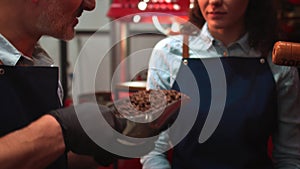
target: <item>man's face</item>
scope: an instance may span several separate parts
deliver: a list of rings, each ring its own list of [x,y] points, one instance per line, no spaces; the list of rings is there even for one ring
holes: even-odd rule
[[[95,0],[41,0],[45,10],[41,14],[38,19],[37,27],[42,34],[51,36],[58,39],[69,40],[73,38],[75,32],[74,28],[78,23],[78,19],[81,15],[84,10],[93,10],[95,7]]]

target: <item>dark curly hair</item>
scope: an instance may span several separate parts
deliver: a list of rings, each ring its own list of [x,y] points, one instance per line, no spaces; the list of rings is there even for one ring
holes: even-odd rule
[[[249,35],[249,45],[254,48],[261,51],[263,53],[265,53],[272,49],[273,45],[278,39],[279,32],[277,18],[277,10],[278,4],[273,0],[249,0],[249,3],[247,9],[245,18],[246,22],[246,28]],[[197,0],[194,0],[194,8],[191,9],[189,15],[189,22],[192,24],[186,24],[183,28],[183,32],[192,32],[193,28],[190,27],[195,27],[200,28],[204,25],[205,21],[201,13]]]

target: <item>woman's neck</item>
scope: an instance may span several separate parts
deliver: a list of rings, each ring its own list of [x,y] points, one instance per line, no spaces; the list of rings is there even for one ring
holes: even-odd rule
[[[244,24],[243,26],[237,26],[230,28],[208,28],[212,36],[216,39],[220,41],[226,46],[227,46],[232,43],[236,41],[242,37],[245,33],[246,32]]]

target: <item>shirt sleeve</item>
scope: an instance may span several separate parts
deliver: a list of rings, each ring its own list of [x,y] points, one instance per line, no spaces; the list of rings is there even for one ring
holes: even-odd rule
[[[277,86],[278,112],[278,129],[274,134],[272,138],[273,144],[273,156],[275,168],[280,169],[300,169],[300,87],[298,71],[295,67],[279,66],[274,65],[273,66],[271,62],[271,66]]]
[[[147,82],[147,89],[171,89],[173,84],[181,62],[181,57],[171,52],[170,51],[170,39],[164,39],[157,44],[153,50],[152,54],[149,61],[148,73]],[[158,139],[155,143],[155,149],[148,154],[144,156],[140,159],[141,164],[143,165],[143,169],[170,169],[171,167],[167,158],[166,151],[168,151],[171,147],[169,143],[169,136],[166,130],[160,134]]]
[[[153,151],[146,155],[141,158],[140,161],[143,167],[141,168],[144,169],[171,169],[170,163],[169,162],[167,158],[166,151],[168,151],[170,149],[170,145],[168,142],[169,137],[167,131],[161,133],[158,139],[155,143],[155,147]]]
[[[147,82],[147,89],[171,89],[172,86],[175,80],[177,74],[179,70],[181,63],[182,57],[180,52],[176,52],[176,45],[181,44],[180,42],[171,38],[166,38],[159,42],[154,48],[149,61],[148,71]],[[175,45],[175,50],[174,48]]]

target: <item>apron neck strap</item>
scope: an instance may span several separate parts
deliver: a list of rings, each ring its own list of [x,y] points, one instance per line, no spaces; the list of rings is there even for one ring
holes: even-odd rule
[[[182,48],[183,54],[182,52],[183,58],[189,58],[189,35],[185,34],[183,36],[183,43]]]

